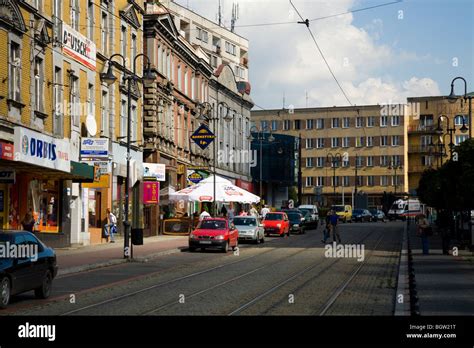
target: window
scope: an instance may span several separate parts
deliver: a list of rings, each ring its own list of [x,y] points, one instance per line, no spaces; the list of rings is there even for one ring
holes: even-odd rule
[[[349,167],[350,163],[349,159],[345,160],[343,159],[342,163],[342,167]]]
[[[121,28],[121,35],[120,39],[121,43],[121,53],[126,59],[127,55],[127,30],[126,26],[122,25]]]
[[[226,52],[230,54],[235,56],[236,54],[236,47],[235,45],[230,43],[226,41],[225,44],[225,48]]]
[[[334,148],[339,147],[339,142],[340,138],[334,137],[332,137],[331,140],[331,147]]]
[[[212,56],[211,54],[210,63],[213,68],[217,68],[218,64],[218,60],[216,56]]]
[[[380,166],[383,167],[389,166],[388,165],[388,156],[384,155],[380,156]]]
[[[170,53],[167,53],[166,58],[166,77],[169,79],[171,79],[171,57]]]
[[[306,158],[306,167],[314,167],[314,159],[313,157],[310,157]]]
[[[178,78],[177,85],[179,90],[182,90],[182,74],[181,67],[182,66],[178,65],[177,72],[177,80]]]
[[[324,148],[324,138],[317,138],[316,141],[316,148]]]
[[[283,123],[283,130],[290,130],[290,120],[284,120]]]
[[[349,137],[343,137],[342,140],[342,147],[347,148],[349,147]]]
[[[101,17],[101,49],[104,54],[108,54],[108,31],[109,33],[108,26],[108,16],[106,12],[102,12]]]
[[[306,129],[313,129],[313,121],[315,120],[309,119],[307,120],[306,121]]]
[[[387,146],[388,144],[388,136],[381,136],[380,139],[380,146]]]
[[[106,90],[102,90],[101,99],[101,125],[102,135],[104,136],[108,136],[108,93]]]
[[[343,165],[339,163],[339,158],[335,157],[334,158],[328,157],[327,159],[327,163],[329,163],[331,168],[337,168],[341,166],[339,165]]]
[[[133,61],[137,55],[137,36],[136,34],[132,34],[131,39],[131,58],[130,56],[131,61]],[[161,71],[164,71],[164,67],[163,70]],[[164,53],[163,56],[164,58]]]
[[[309,187],[314,186],[314,177],[306,177],[305,180],[306,181],[305,183],[306,185],[304,186]]]
[[[16,43],[12,42],[10,46],[10,60],[9,65],[10,63],[9,80],[9,97],[14,100],[20,102],[21,98],[21,92],[20,94],[21,84],[21,64],[20,45]]]
[[[363,147],[364,145],[364,139],[366,138],[362,137],[356,137],[355,140],[355,146],[358,147]]]
[[[375,186],[375,177],[373,176],[367,176],[367,186]]]
[[[389,181],[388,177],[389,178],[388,176],[384,175],[385,176],[381,176],[380,179],[380,185],[383,186],[388,186]]]
[[[388,120],[388,116],[380,116],[380,127],[387,127]]]
[[[316,160],[316,167],[320,168],[324,167],[325,161],[325,157],[317,157]]]
[[[350,186],[350,177],[348,176],[343,176],[342,179],[342,186],[346,187]]]
[[[127,135],[127,101],[124,99],[122,99],[121,102],[120,121],[120,137],[126,137]]]
[[[95,112],[94,93],[95,92],[94,85],[92,84],[88,84],[87,97],[87,109],[88,115],[92,115],[95,116]]]
[[[359,128],[363,127],[363,123],[364,119],[363,117],[356,117],[356,128]]]
[[[338,118],[332,118],[332,128],[339,128],[340,125],[339,124],[340,119]]]
[[[433,115],[420,115],[420,126],[423,127],[432,126],[433,124]]]
[[[319,129],[324,129],[324,119],[317,119],[316,122],[316,128]]]
[[[340,177],[338,176],[332,176],[331,179],[331,186],[339,186],[340,184]]]
[[[87,5],[87,36],[91,41],[94,40],[94,3],[92,0],[88,0]]]
[[[373,165],[374,161],[374,157],[372,156],[367,156],[367,167],[372,167],[374,164]]]
[[[184,73],[184,93],[187,97],[188,93],[188,73],[187,69]]]
[[[296,130],[300,130],[301,128],[301,121],[299,120],[295,120],[294,123],[294,129]]]
[[[35,58],[34,75],[34,110],[39,111],[44,111],[43,99],[44,101],[44,83],[43,60],[38,57]]]
[[[400,137],[398,135],[394,135],[393,137],[392,135],[392,146],[399,146],[400,144]]]
[[[455,144],[456,146],[459,145],[463,142],[469,138],[470,137],[466,134],[464,135],[456,135],[455,138]]]
[[[420,138],[421,144],[421,148],[425,148],[431,144],[433,143],[433,139],[432,135],[422,135]]]
[[[62,87],[62,69],[56,66],[54,70],[53,83],[53,106],[54,114],[53,125],[53,129],[54,135],[61,137],[63,136],[63,116]]]
[[[314,148],[314,140],[316,139],[308,138],[306,140],[306,149],[309,149]]]
[[[426,155],[422,155],[424,156],[421,156],[421,162],[422,166],[430,166],[432,165],[434,161],[433,160],[433,156]]]
[[[136,105],[132,105],[131,110],[131,118],[132,122],[131,127],[132,127],[131,132],[131,141],[136,141],[138,140],[137,136],[138,128],[138,122],[137,109]]]
[[[268,127],[268,121],[264,120],[260,122],[261,128],[262,131],[266,131],[266,130]]]
[[[54,0],[53,3],[53,16],[54,16],[60,19],[62,18],[62,1],[64,0]]]
[[[464,124],[468,125],[467,124],[468,117],[467,117],[463,115],[456,115],[454,119],[454,122],[455,126],[462,126],[464,120]]]
[[[358,167],[363,167],[364,165],[364,157],[362,156],[356,156],[355,166],[356,165]]]
[[[367,127],[374,127],[375,125],[375,118],[374,116],[370,116],[368,117],[367,118]]]
[[[349,128],[350,126],[350,118],[348,117],[344,117],[343,120],[343,126],[341,127],[345,128]]]
[[[80,95],[79,82],[79,78],[75,76],[72,76],[71,80],[71,87],[70,100],[71,110],[70,114],[72,121],[72,126],[77,127],[79,127],[80,121]]]
[[[363,183],[363,176],[356,176],[355,179],[356,185],[359,186],[364,186]]]
[[[325,178],[321,176],[317,176],[319,177],[316,177],[316,186],[324,186]]]
[[[195,95],[196,89],[196,81],[195,76],[196,75],[192,74],[191,81],[191,98],[194,100],[196,97],[196,93]]]
[[[271,124],[271,128],[273,132],[274,131],[278,130],[278,121],[276,120],[272,120]]]
[[[197,34],[196,39],[197,39],[204,42],[204,43],[208,43],[209,36],[208,32],[198,27],[196,28]]]
[[[71,0],[71,24],[70,22],[71,27],[75,29],[77,31],[79,31],[80,10],[79,0]]]
[[[400,155],[393,155],[391,160],[391,164],[395,166],[397,166],[401,165],[401,159]]]
[[[391,126],[399,126],[400,124],[400,116],[396,115],[398,116],[392,116],[391,119]]]
[[[368,136],[367,138],[367,142],[366,146],[369,147],[373,147],[374,137],[372,136]]]

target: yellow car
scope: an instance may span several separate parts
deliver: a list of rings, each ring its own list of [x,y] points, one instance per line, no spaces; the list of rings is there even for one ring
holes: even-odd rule
[[[346,222],[352,222],[352,206],[350,205],[333,205],[330,209],[334,210],[339,217],[339,221],[340,220],[345,223]]]

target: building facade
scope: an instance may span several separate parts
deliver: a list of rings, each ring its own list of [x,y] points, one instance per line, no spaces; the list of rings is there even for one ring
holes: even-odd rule
[[[407,135],[403,110],[389,111],[378,105],[367,105],[350,107],[329,107],[297,109],[291,111],[281,110],[252,111],[252,121],[258,129],[266,129],[274,133],[290,135],[297,137],[301,136],[302,186],[303,190],[302,204],[312,204],[316,202],[322,205],[341,204],[353,204],[354,194],[367,196],[366,206],[381,206],[384,193],[407,192],[408,186],[407,168],[408,164],[404,149],[407,142]]]

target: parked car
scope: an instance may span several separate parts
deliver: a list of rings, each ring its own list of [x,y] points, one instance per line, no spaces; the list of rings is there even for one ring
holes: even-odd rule
[[[198,224],[197,228],[190,233],[189,238],[189,250],[192,252],[199,248],[202,250],[209,248],[220,248],[225,254],[231,246],[234,251],[238,246],[238,231],[232,223],[230,225],[228,220],[223,218],[206,218]]]
[[[383,211],[376,209],[371,209],[373,210],[369,210],[373,217],[373,221],[384,221],[385,217],[385,215]]]
[[[311,217],[310,226],[316,228],[318,227],[319,221],[319,211],[316,205],[301,205],[297,208],[303,212],[308,211]]]
[[[352,220],[356,222],[358,221],[363,222],[371,222],[373,219],[372,214],[366,209],[356,209],[352,211]]]
[[[288,217],[290,225],[290,231],[294,233],[303,234],[305,233],[306,226],[305,225],[305,219],[303,216],[303,214],[297,211],[288,211],[286,213]]]
[[[288,217],[286,213],[282,212],[271,212],[267,213],[263,221],[265,235],[268,236],[272,234],[277,234],[282,237],[286,234],[286,235],[290,236],[290,225]]]
[[[48,247],[43,243],[32,233],[25,231],[14,231],[0,230],[0,244],[3,244],[3,250],[11,250],[18,247],[18,251],[23,250],[22,255],[18,252],[16,257],[12,258],[8,257],[10,255],[3,255],[0,259],[0,308],[6,308],[8,305],[12,296],[25,292],[33,290],[38,298],[45,299],[50,296],[52,289],[52,283],[57,274],[58,269],[57,264],[56,255],[53,249]],[[31,251],[26,253],[27,248]],[[25,244],[29,246],[25,248]]]
[[[250,240],[257,244],[264,242],[264,229],[263,224],[260,223],[259,219],[253,216],[241,216],[233,218],[233,222],[238,231],[238,235],[239,241],[244,240]]]
[[[341,221],[345,223],[346,222],[351,222],[353,213],[351,205],[334,205],[330,208],[335,211]]]

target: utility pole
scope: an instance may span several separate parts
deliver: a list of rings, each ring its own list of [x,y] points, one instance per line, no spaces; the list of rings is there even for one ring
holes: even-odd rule
[[[357,196],[358,184],[358,156],[356,153],[355,160],[355,180],[354,197],[354,204],[353,209],[356,209]]]

